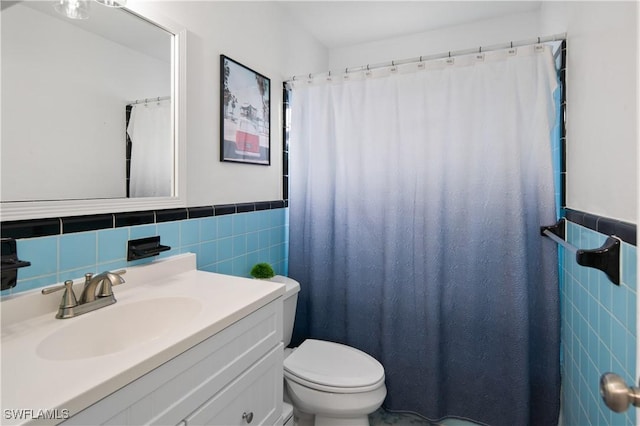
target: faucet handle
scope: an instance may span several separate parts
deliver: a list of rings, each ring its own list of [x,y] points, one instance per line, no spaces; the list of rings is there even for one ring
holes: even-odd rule
[[[50,294],[57,291],[63,290],[67,287],[66,286],[65,284],[61,284],[59,285],[52,286],[50,287],[44,288],[41,290],[41,294],[45,295]]]
[[[72,280],[66,280],[63,285],[59,285],[46,288],[41,290],[41,293],[44,295],[52,293],[61,290],[65,290],[60,305],[60,309],[72,308],[78,305],[73,288],[73,284],[74,284]]]

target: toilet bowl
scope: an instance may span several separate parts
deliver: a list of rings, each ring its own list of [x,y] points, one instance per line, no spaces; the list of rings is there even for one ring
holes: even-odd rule
[[[380,407],[386,396],[386,387],[384,383],[384,369],[380,363],[365,353],[352,347],[330,342],[307,339],[284,362],[285,387],[296,411],[310,414],[313,418],[313,425],[365,426],[369,424],[368,415]],[[305,417],[298,413],[299,419]]]
[[[368,415],[380,407],[386,396],[384,368],[379,362],[369,355],[355,348],[332,342],[311,339],[307,339],[295,350],[286,350],[284,363],[285,399],[293,405],[295,423],[299,426],[369,426]],[[298,282],[287,277],[277,276],[272,279],[286,285],[284,301],[284,336],[283,340],[285,347],[290,343],[297,304],[297,297],[300,287]]]

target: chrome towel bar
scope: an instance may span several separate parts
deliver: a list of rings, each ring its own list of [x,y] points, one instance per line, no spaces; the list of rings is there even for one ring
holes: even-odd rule
[[[614,236],[609,236],[601,247],[594,249],[580,249],[572,245],[565,240],[565,219],[560,219],[555,225],[549,226],[544,226],[540,228],[541,235],[549,238],[561,245],[567,250],[575,254],[576,258],[576,262],[582,266],[595,268],[604,272],[613,284],[620,285],[620,256],[621,240]]]

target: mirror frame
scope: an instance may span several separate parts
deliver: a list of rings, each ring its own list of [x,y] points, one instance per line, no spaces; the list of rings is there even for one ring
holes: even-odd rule
[[[127,198],[42,201],[0,202],[0,218],[2,222],[9,221],[123,212],[153,210],[186,207],[186,73],[186,48],[187,44],[186,37],[187,33],[186,29],[160,14],[153,7],[153,3],[130,0],[124,10],[173,34],[172,45],[172,105],[174,121],[173,126],[174,148],[174,177],[173,182],[174,196],[170,197]]]

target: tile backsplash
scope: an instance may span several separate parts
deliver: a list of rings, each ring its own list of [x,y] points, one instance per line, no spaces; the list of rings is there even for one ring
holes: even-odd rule
[[[157,257],[166,257],[191,251],[197,255],[197,268],[202,270],[247,277],[252,266],[259,262],[268,262],[272,264],[276,273],[286,275],[288,271],[288,207],[253,211],[243,211],[239,204],[235,214],[225,211],[220,215],[168,221],[157,221],[142,224],[51,235],[29,238],[17,238],[17,247],[20,258],[31,262],[31,266],[19,270],[17,287],[1,292],[3,296],[82,277],[87,272],[97,273],[107,270],[115,270],[153,261],[156,257],[127,262],[127,240],[160,235],[162,245],[170,246],[171,250],[162,253]]]
[[[621,286],[615,285],[599,270],[578,265],[573,255],[566,251],[561,254],[561,315],[563,368],[562,387],[564,425],[635,425],[635,407],[623,413],[614,413],[605,406],[599,393],[599,376],[606,372],[613,372],[623,377],[627,384],[636,383],[636,347],[637,251],[635,246],[623,241],[621,251]],[[587,249],[601,247],[608,235],[568,221],[566,231],[566,240],[575,247]]]

